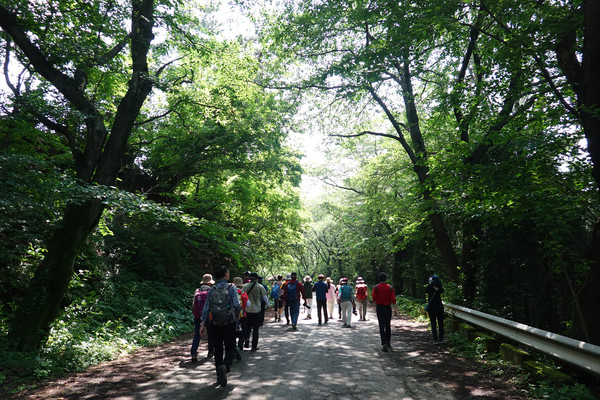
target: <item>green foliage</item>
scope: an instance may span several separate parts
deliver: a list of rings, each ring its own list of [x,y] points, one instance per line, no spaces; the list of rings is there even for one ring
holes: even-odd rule
[[[595,398],[584,384],[576,384],[572,386],[567,386],[555,387],[552,382],[544,381],[537,384],[531,384],[529,389],[528,394],[534,398],[539,399],[558,400],[565,399],[594,400]]]
[[[59,376],[69,372],[80,371],[91,365],[116,358],[126,352],[130,352],[140,347],[161,344],[190,331],[193,327],[193,317],[190,309],[193,290],[193,285],[174,287],[160,282],[140,281],[133,275],[111,279],[96,293],[80,292],[80,296],[73,298],[78,288],[91,278],[89,274],[82,273],[76,275],[72,282],[69,296],[72,300],[51,327],[50,337],[39,353],[31,354],[13,352],[7,349],[4,342],[0,346],[0,377],[8,387],[15,389],[22,383]]]

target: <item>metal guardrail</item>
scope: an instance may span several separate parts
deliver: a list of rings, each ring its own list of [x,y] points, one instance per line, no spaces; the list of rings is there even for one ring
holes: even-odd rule
[[[580,341],[509,320],[456,305],[445,303],[446,312],[460,319],[523,344],[558,359],[600,376],[600,346],[593,345],[586,342]]]

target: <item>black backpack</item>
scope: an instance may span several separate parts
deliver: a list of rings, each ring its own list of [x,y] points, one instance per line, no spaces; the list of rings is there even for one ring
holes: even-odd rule
[[[209,309],[209,320],[213,326],[226,326],[234,321],[234,314],[231,305],[231,301],[229,291],[233,284],[230,284],[226,286],[216,287],[212,288],[212,293],[209,299],[210,304]]]

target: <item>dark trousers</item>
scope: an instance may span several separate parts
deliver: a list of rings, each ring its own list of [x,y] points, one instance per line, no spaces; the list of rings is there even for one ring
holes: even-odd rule
[[[261,325],[262,316],[260,312],[256,313],[248,313],[248,331],[246,337],[249,337],[250,329],[252,332],[252,348],[257,348],[259,337],[259,329]]]
[[[444,314],[443,310],[439,311],[436,310],[432,312],[430,311],[428,312],[431,324],[432,333],[433,335],[434,341],[443,340],[444,338],[444,324],[443,320],[444,318]],[[439,328],[439,337],[438,334],[438,326]]]
[[[199,334],[201,322],[200,318],[194,318],[195,325],[194,336],[192,344],[190,354],[191,352],[192,357],[196,357],[200,341],[200,332]],[[212,336],[212,331],[210,325],[207,325],[206,328],[207,342],[208,348],[208,352],[214,352],[214,346]]]
[[[215,367],[217,368],[221,365],[225,365],[228,371],[229,371],[233,361],[236,352],[235,348],[236,342],[236,326],[233,322],[224,327],[216,326],[210,326],[213,332]]]
[[[318,323],[319,322],[320,324],[322,320],[321,313],[322,311],[324,315],[324,319],[327,324],[328,320],[327,303],[327,302],[326,298],[325,300],[316,300],[317,304]]]
[[[248,339],[247,333],[249,332],[248,327],[248,318],[246,317],[242,317],[244,318],[240,318],[239,322],[241,327],[241,331],[237,332],[238,336],[238,344],[237,346],[241,349],[243,349],[243,345],[245,340]]]
[[[286,319],[287,323],[289,324],[290,320],[290,306],[289,302],[286,301],[284,307],[284,312]]]
[[[376,305],[376,312],[378,320],[381,342],[382,345],[386,344],[391,345],[391,324],[392,310],[390,305]]]

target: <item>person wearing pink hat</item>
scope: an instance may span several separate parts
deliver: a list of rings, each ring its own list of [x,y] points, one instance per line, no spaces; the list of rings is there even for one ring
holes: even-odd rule
[[[362,277],[358,277],[357,279],[355,288],[356,292],[356,299],[359,315],[359,321],[366,321],[367,306],[368,300],[368,288],[364,281]]]

